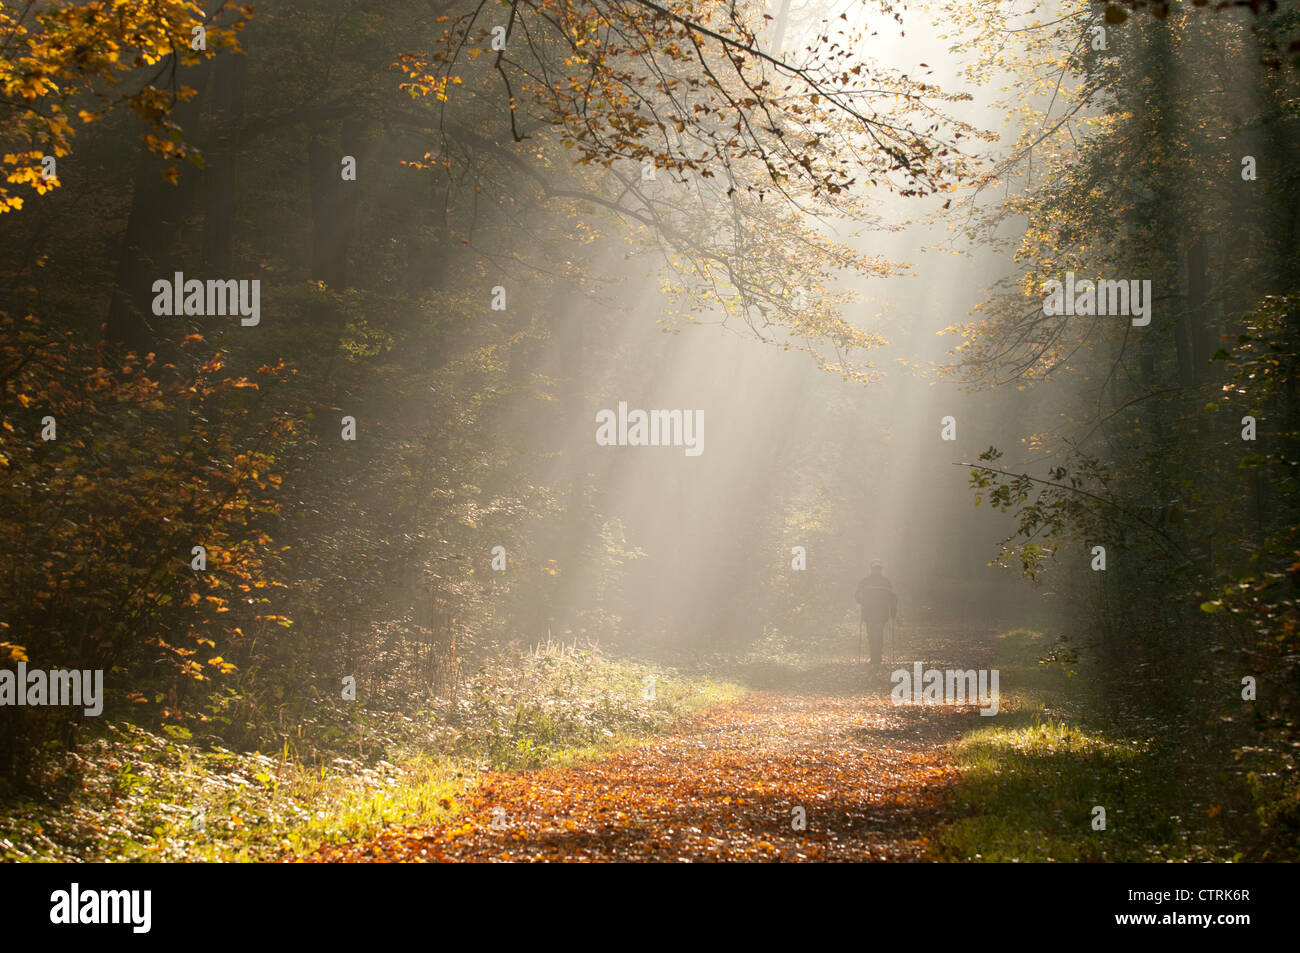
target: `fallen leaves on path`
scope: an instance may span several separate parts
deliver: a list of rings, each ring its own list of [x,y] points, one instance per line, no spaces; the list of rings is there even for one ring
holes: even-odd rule
[[[474,861],[571,860],[575,861],[840,860],[916,860],[924,857],[928,834],[946,817],[945,791],[958,775],[941,747],[971,724],[973,708],[891,706],[887,690],[868,694],[758,692],[700,716],[677,732],[574,768],[486,775],[467,797],[460,813],[438,829],[393,828],[368,841],[322,848],[310,861]]]

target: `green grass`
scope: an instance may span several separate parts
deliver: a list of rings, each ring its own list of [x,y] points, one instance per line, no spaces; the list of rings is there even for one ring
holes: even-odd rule
[[[974,730],[960,741],[953,752],[963,775],[953,798],[960,818],[942,831],[935,849],[936,859],[996,861],[1166,861],[1235,859],[1241,855],[1232,845],[1242,839],[1240,802],[1230,783],[1218,788],[1208,773],[1209,756],[1173,742],[1154,720],[1107,716],[1072,668],[1073,659],[1042,634],[1018,629],[1001,637],[994,665],[1001,670],[1002,707],[994,725]],[[1105,830],[1094,830],[1094,807],[1105,808]]]
[[[331,756],[309,765],[297,758],[290,742],[272,755],[195,744],[184,729],[156,732],[126,723],[107,724],[97,738],[43,760],[31,780],[39,796],[9,794],[0,801],[0,858],[13,861],[219,861],[264,860],[310,852],[319,845],[369,837],[389,824],[430,825],[446,819],[484,771],[572,765],[673,727],[689,715],[743,694],[737,685],[711,678],[553,645],[519,656],[498,658],[472,675],[459,696],[425,711],[400,713],[357,710]],[[380,745],[375,732],[384,723],[391,727]],[[646,697],[646,677],[655,678],[653,697]]]
[[[1141,786],[1125,784],[1125,779],[1137,779],[1142,747],[1136,742],[1117,740],[1049,719],[1022,727],[997,727],[980,730],[965,738],[956,750],[964,781],[956,802],[961,810],[973,812],[944,831],[943,842],[950,853],[964,859],[1045,861],[1103,859],[1127,839],[1115,832],[1140,813]],[[1093,806],[1105,808],[1107,831],[1092,831]]]

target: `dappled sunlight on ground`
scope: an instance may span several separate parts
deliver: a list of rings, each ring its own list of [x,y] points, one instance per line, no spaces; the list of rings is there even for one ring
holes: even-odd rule
[[[449,823],[433,829],[392,828],[370,841],[323,848],[312,861],[543,860],[924,860],[933,830],[950,816],[946,797],[958,775],[944,747],[979,721],[974,708],[895,706],[889,701],[888,678],[848,659],[790,673],[785,691],[759,691],[700,715],[677,732],[575,768],[486,775]]]

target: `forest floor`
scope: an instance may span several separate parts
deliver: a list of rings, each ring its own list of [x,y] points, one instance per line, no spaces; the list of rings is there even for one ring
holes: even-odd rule
[[[26,789],[0,790],[0,861],[117,861],[754,860],[1123,861],[1153,862],[1295,858],[1294,798],[1266,816],[1260,810],[1259,779],[1276,779],[1264,793],[1275,800],[1293,762],[1261,746],[1254,726],[1193,711],[1151,711],[1143,692],[1118,686],[1103,698],[1097,668],[1082,670],[1056,635],[1025,628],[982,630],[970,620],[932,621],[903,627],[896,656],[874,676],[854,657],[852,625],[817,640],[773,637],[739,655],[697,656],[679,668],[555,643],[488,659],[466,677],[456,696],[395,708],[396,689],[358,704],[324,703],[299,711],[293,736],[248,750],[168,724],[158,728],[114,721],[68,750],[51,750],[34,763]],[[997,669],[1000,673],[998,716],[982,718],[975,706],[893,704],[890,673],[919,661],[924,668]]]
[[[705,711],[672,732],[576,766],[484,774],[447,821],[433,827],[391,826],[369,840],[323,846],[306,861],[391,862],[461,860],[697,861],[720,860],[921,860],[931,858],[937,832],[952,819],[951,793],[959,777],[948,747],[981,721],[975,707],[892,705],[888,665],[876,675],[850,657],[807,668],[763,666],[753,672],[763,689]],[[906,659],[922,658],[927,667],[944,667],[955,645],[939,638],[910,646]],[[978,667],[991,646],[989,640],[963,643],[959,667]]]

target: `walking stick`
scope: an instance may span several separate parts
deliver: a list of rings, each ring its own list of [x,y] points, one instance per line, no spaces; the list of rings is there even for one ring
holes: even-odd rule
[[[864,622],[860,616],[859,625],[859,637],[857,655],[857,660],[860,664],[862,656],[862,646],[863,638]]]

